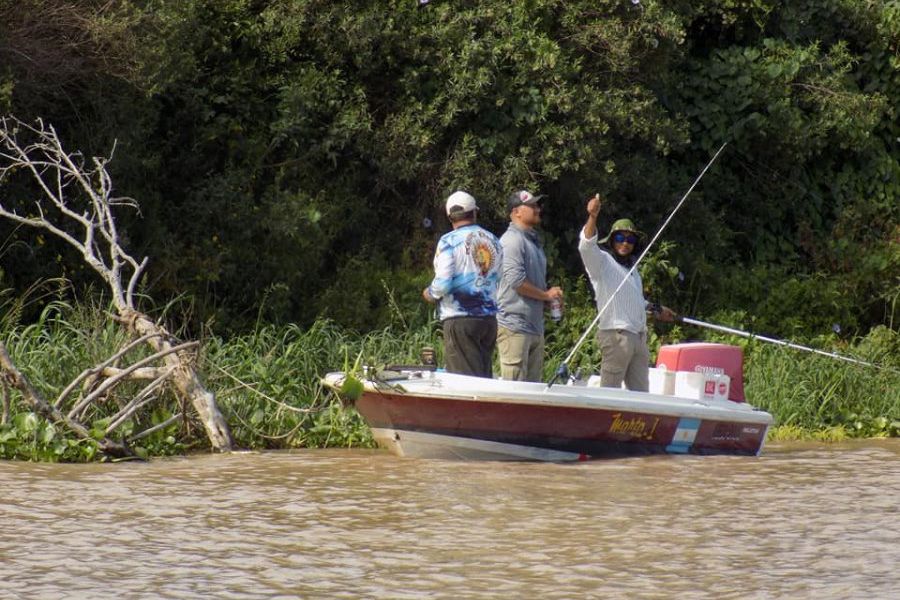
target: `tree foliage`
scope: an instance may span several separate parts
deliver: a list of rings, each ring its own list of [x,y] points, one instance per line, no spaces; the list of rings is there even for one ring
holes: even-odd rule
[[[0,4],[0,81],[0,107],[23,118],[44,117],[87,154],[105,154],[117,139],[117,159],[109,165],[118,189],[140,202],[141,214],[124,225],[135,253],[152,257],[146,284],[155,297],[188,297],[196,321],[236,330],[264,321],[310,323],[320,314],[361,330],[382,325],[402,315],[411,320],[427,319],[417,293],[427,279],[435,240],[447,227],[440,200],[458,186],[472,191],[483,207],[481,221],[499,234],[504,229],[503,200],[512,189],[531,188],[550,195],[545,226],[553,276],[572,284],[583,273],[574,246],[587,197],[597,191],[608,197],[603,220],[629,215],[646,230],[655,231],[715,148],[728,140],[729,147],[667,232],[669,275],[650,278],[655,292],[685,312],[742,311],[774,333],[784,326],[812,333],[837,322],[851,334],[882,324],[895,328],[900,294],[898,120],[893,99],[900,97],[900,9],[891,2],[726,0],[666,3],[648,0],[435,0],[422,6],[412,0],[364,1],[301,0],[53,0]],[[4,286],[23,287],[71,262],[63,251],[3,226]],[[36,49],[53,50],[57,57],[29,70]],[[0,195],[26,193],[0,181]],[[77,282],[86,275],[69,265],[64,272]],[[54,14],[54,27],[33,28]]]

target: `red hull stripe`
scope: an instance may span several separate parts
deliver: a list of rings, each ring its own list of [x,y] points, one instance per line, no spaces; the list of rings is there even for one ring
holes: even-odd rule
[[[487,402],[465,399],[425,398],[408,395],[366,392],[355,404],[370,427],[413,431],[484,440],[557,450],[593,456],[618,456],[672,452],[698,454],[730,454],[753,455],[759,453],[766,429],[765,425],[701,420],[618,410],[564,406]]]

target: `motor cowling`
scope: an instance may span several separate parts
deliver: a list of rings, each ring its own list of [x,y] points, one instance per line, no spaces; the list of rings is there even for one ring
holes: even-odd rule
[[[728,388],[728,399],[737,402],[745,402],[743,383],[743,353],[740,347],[731,345],[715,343],[685,343],[660,346],[656,363],[657,368],[671,371],[691,372],[716,375],[727,375],[730,379],[730,384]]]

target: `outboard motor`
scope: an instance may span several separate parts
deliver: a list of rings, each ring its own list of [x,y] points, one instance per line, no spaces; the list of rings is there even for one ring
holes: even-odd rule
[[[742,364],[743,360],[742,349],[737,346],[714,343],[685,343],[661,346],[659,351],[656,364],[657,370],[674,371],[676,391],[679,385],[702,386],[701,394],[708,397],[719,396],[737,402],[745,402]],[[702,376],[688,375],[694,373],[701,374]]]

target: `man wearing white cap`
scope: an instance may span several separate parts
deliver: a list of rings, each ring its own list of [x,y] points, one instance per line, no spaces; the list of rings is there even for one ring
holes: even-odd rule
[[[499,309],[498,318],[498,344],[502,379],[523,381],[542,381],[544,344],[544,311],[551,301],[562,301],[563,293],[560,287],[546,287],[546,259],[541,240],[535,229],[541,222],[541,196],[536,196],[525,189],[512,194],[507,201],[507,207],[510,217],[510,225],[501,238],[504,256],[503,273],[498,294]]]
[[[492,377],[492,362],[497,334],[497,288],[500,280],[502,261],[502,248],[496,236],[476,224],[478,208],[474,197],[462,190],[450,195],[446,202],[446,212],[454,229],[440,237],[434,257],[435,276],[430,285],[422,291],[425,301],[438,302],[439,316],[443,326],[445,368],[449,372],[486,377]]]

